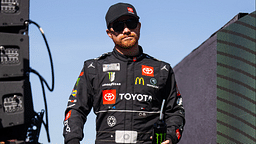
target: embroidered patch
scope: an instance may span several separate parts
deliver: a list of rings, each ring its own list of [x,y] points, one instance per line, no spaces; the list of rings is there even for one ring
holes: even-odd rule
[[[154,77],[154,68],[149,66],[143,65],[142,66],[142,75]]]
[[[65,121],[69,119],[71,115],[72,110],[71,110],[66,114]]]
[[[117,130],[115,133],[115,142],[118,143],[135,143],[137,142],[138,132],[136,131],[127,131]]]
[[[120,71],[120,63],[113,63],[109,64],[103,64],[103,72],[112,71]]]
[[[103,104],[115,104],[116,100],[116,90],[115,89],[113,90],[103,90],[102,94],[103,96]]]
[[[107,119],[107,123],[109,127],[114,127],[115,126],[117,121],[115,117],[113,116],[109,116]]]

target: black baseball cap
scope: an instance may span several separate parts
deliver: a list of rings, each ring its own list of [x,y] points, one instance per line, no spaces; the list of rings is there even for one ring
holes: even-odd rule
[[[108,28],[110,23],[111,23],[120,17],[126,15],[132,16],[138,19],[139,19],[139,16],[138,16],[136,11],[134,7],[130,4],[126,3],[119,3],[115,4],[109,7],[109,8],[107,12],[105,17],[107,26]]]

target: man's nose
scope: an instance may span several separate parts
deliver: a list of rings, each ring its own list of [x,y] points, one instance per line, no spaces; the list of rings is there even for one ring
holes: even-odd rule
[[[131,32],[129,28],[128,28],[126,24],[124,24],[124,28],[123,33],[130,33]]]

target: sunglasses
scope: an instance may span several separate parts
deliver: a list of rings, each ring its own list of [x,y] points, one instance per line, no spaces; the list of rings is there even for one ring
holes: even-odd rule
[[[115,30],[113,31],[120,32],[124,30],[124,26],[126,26],[123,24],[126,24],[127,28],[131,29],[135,29],[137,27],[138,21],[138,20],[134,18],[132,18],[122,21],[117,21],[112,24],[112,28]]]

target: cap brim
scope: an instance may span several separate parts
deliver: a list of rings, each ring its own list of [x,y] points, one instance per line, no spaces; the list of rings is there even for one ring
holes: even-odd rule
[[[140,17],[133,14],[125,13],[127,14],[121,14],[115,18],[109,21],[108,26],[113,22],[123,16],[131,16],[135,18],[139,19]]]

